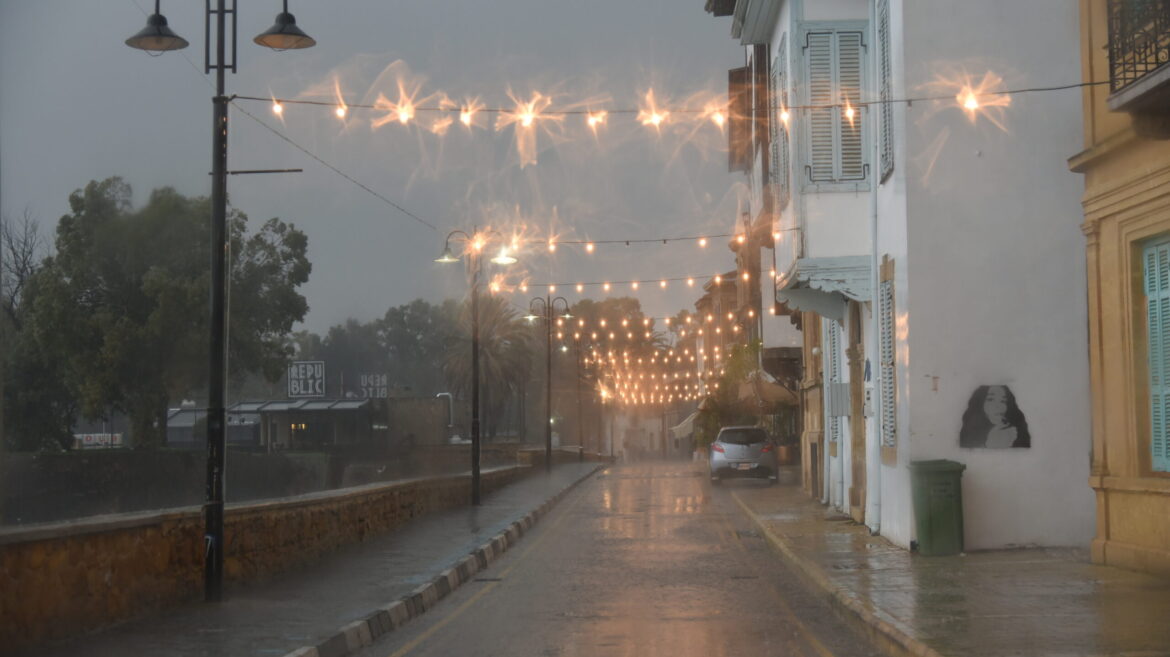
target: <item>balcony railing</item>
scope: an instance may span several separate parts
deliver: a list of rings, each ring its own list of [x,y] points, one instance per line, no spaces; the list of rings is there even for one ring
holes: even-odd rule
[[[1170,0],[1108,0],[1110,75],[1111,91],[1115,93],[1170,63]]]

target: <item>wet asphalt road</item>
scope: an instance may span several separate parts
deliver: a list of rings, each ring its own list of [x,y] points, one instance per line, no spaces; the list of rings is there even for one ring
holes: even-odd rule
[[[756,481],[729,482],[722,488],[713,488],[697,463],[666,462],[618,466],[602,471],[576,489],[502,558],[425,614],[359,654],[363,657],[411,657],[468,656],[549,657],[584,655],[658,656],[829,655],[844,657],[880,654],[835,616],[821,597],[807,592],[738,510],[730,493],[735,488],[767,485]]]

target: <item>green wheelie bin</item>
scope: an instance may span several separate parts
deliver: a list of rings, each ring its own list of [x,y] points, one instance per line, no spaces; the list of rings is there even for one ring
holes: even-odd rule
[[[940,459],[938,460],[912,461],[910,465],[913,503],[916,521],[918,553],[925,556],[942,556],[962,553],[964,543],[961,477],[966,465],[953,461]]]

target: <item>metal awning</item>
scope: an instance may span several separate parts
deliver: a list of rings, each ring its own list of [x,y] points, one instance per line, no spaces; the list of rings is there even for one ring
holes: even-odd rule
[[[864,302],[871,301],[871,256],[841,256],[837,257],[805,258],[798,259],[786,276],[776,293],[777,300],[799,310],[814,312],[824,317],[840,321],[844,318],[845,303],[849,300]]]
[[[690,435],[694,429],[694,422],[699,412],[696,410],[676,426],[670,428],[670,432],[674,438],[682,439]]]

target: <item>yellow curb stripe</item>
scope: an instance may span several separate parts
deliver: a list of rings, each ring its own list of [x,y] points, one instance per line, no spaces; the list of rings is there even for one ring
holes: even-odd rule
[[[944,657],[939,652],[892,624],[877,616],[872,605],[848,595],[847,591],[834,583],[825,576],[817,565],[802,557],[783,539],[770,530],[764,522],[740,497],[737,492],[731,491],[732,497],[744,512],[761,531],[769,542],[787,558],[795,564],[802,573],[831,595],[840,604],[855,614],[865,623],[889,640],[915,657]]]

